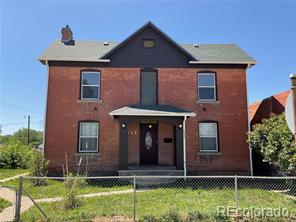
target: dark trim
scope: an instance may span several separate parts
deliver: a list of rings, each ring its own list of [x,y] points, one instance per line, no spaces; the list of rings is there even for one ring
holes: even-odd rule
[[[147,23],[132,34],[127,38],[112,49],[101,57],[101,59],[107,59],[109,58],[116,52],[121,48],[126,45],[129,41],[133,39],[139,34],[149,27],[156,31],[159,34],[173,46],[183,54],[191,60],[195,61],[199,61],[197,59],[181,46],[167,35],[157,27],[150,21]]]
[[[119,162],[119,170],[128,170],[128,127],[129,123],[123,119],[119,119],[119,156],[118,154]],[[123,128],[122,129],[122,124],[125,124],[125,127]]]
[[[78,121],[78,128],[77,132],[78,130],[77,143],[77,153],[89,153],[87,154],[96,153],[100,153],[100,133],[101,129],[100,131],[101,126],[99,121],[95,120],[85,119],[87,120],[82,120]],[[80,123],[98,123],[98,134],[97,149],[98,147],[97,151],[93,152],[81,152],[79,151],[80,141]]]
[[[221,152],[220,147],[220,135],[219,126],[219,122],[215,120],[201,120],[203,121],[198,121],[198,125],[197,128],[198,126],[197,132],[198,132],[199,148],[198,152],[201,153],[207,153],[210,151],[202,151],[200,145],[201,144],[200,140],[199,125],[201,123],[216,123],[217,125],[217,151],[213,151],[213,153],[219,153]]]
[[[48,61],[49,66],[51,67],[55,66],[64,67],[91,67],[95,68],[104,67],[110,67],[123,68],[121,67],[128,68],[138,68],[141,66],[113,66],[109,63],[92,62],[76,61]],[[218,68],[232,69],[231,68],[237,69],[238,68],[247,69],[248,66],[245,64],[189,64],[185,66],[169,66],[159,65],[154,67],[157,68],[191,68],[189,69],[196,68],[211,69]]]
[[[212,101],[217,101],[219,100],[218,95],[218,86],[217,81],[218,83],[217,78],[217,72],[209,70],[201,70],[203,71],[198,71],[196,77],[197,77],[196,81],[197,85],[197,101],[203,102],[207,100],[199,100],[199,95],[198,88],[199,90],[198,83],[198,75],[201,74],[206,73],[210,73],[215,75],[215,95],[216,99],[214,100],[209,100]]]
[[[89,100],[97,100],[101,100],[101,91],[102,93],[101,87],[102,83],[101,82],[101,77],[102,73],[101,70],[95,69],[81,69],[80,72],[80,85],[79,96],[79,100],[88,100],[87,98],[81,98],[82,82],[82,73],[85,72],[98,72],[99,74],[99,84],[100,82],[99,89],[99,97],[95,99],[89,98]]]
[[[174,126],[175,132],[176,138],[175,136],[176,150],[176,169],[179,170],[184,170],[184,163],[183,148],[184,150],[183,143],[183,136],[184,132],[183,127],[181,128],[179,128],[178,124]]]
[[[154,105],[158,105],[158,94],[159,96],[158,89],[158,70],[154,68],[144,68],[140,69],[140,104],[142,104],[142,72],[146,72],[144,71],[150,72],[148,71],[152,72],[155,72],[156,76],[156,104]]]

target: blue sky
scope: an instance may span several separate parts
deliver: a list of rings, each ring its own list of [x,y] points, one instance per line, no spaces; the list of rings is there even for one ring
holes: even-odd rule
[[[42,130],[43,126],[46,92],[46,67],[37,61],[37,58],[53,40],[60,39],[60,29],[67,24],[71,27],[75,39],[86,40],[108,40],[121,41],[145,23],[150,20],[176,41],[182,43],[236,43],[256,59],[258,64],[248,71],[248,79],[249,101],[252,102],[288,89],[290,85],[289,78],[290,73],[296,72],[296,19],[295,15],[296,7],[296,1],[292,0],[265,1],[261,0],[247,1],[234,0],[230,1],[217,0],[201,1],[95,1],[86,0],[66,1],[61,0],[43,1],[0,0],[0,123],[2,127],[3,134],[11,133],[22,127],[26,127],[26,120],[24,116],[30,114],[32,121],[32,128]]]

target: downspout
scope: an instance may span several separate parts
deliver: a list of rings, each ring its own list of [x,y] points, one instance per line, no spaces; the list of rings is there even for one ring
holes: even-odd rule
[[[43,134],[43,149],[42,151],[44,155],[45,149],[45,134],[46,124],[47,110],[47,106],[48,92],[49,76],[49,67],[47,59],[45,62],[46,63],[47,71],[47,76],[46,91],[45,109],[44,113]]]
[[[246,86],[247,102],[247,115],[248,129],[248,133],[250,133],[251,128],[249,114],[249,104],[248,87],[248,77],[246,73]],[[253,167],[252,154],[252,150],[249,142],[248,140],[249,154],[250,169],[250,173],[252,177],[253,175]],[[247,69],[252,65],[250,64],[248,64]]]
[[[187,116],[184,116],[183,125],[183,162],[184,174],[185,178],[187,176],[186,161],[186,123],[185,125],[187,118]]]

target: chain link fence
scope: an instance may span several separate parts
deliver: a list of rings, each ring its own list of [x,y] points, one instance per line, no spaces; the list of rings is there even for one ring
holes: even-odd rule
[[[16,212],[17,196],[17,192],[16,188],[12,186],[8,186],[0,184],[0,222],[9,221],[14,221],[16,217]]]
[[[174,176],[136,176],[132,177],[48,177],[44,178],[28,177],[20,177],[19,182],[19,202],[16,213],[21,217],[16,220],[27,221],[141,221],[153,222],[158,221],[231,221],[235,220],[244,221],[296,221],[296,177],[254,177],[232,176],[190,176],[186,177]]]

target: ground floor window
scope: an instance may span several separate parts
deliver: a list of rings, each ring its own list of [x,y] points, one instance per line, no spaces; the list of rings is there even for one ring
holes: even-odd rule
[[[99,129],[99,123],[97,122],[80,122],[79,127],[79,152],[98,152],[98,147]]]
[[[200,151],[203,152],[217,152],[218,150],[218,124],[215,122],[202,122],[200,123],[199,124],[199,133]]]

